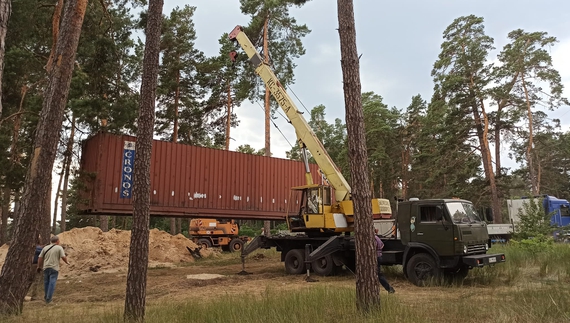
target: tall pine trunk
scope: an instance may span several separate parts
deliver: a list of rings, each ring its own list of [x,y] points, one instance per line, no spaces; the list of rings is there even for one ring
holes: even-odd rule
[[[29,288],[31,282],[29,278],[32,273],[29,265],[34,253],[34,245],[39,234],[43,216],[46,212],[46,201],[51,183],[51,175],[58,145],[64,110],[66,104],[75,60],[75,56],[87,4],[87,0],[66,1],[62,25],[56,46],[55,63],[49,74],[49,79],[47,87],[44,93],[44,99],[34,140],[34,147],[24,186],[24,190],[15,225],[14,235],[0,277],[0,314],[14,314],[21,313],[24,298]]]
[[[63,181],[65,165],[67,161],[67,157],[64,157],[64,159],[62,163],[62,170],[60,173],[58,184],[56,191],[54,202],[53,214],[52,225],[52,234],[56,235],[57,229],[57,216],[59,203],[59,199],[61,194],[61,186]]]
[[[177,143],[178,138],[179,118],[179,110],[180,88],[180,70],[177,70],[176,81],[175,99],[174,106],[174,116],[173,133],[172,142]],[[171,235],[175,235],[177,232],[176,224],[176,220],[173,216],[170,220],[170,231]],[[180,66],[180,55],[178,55],[177,62],[178,66]]]
[[[134,162],[133,213],[126,293],[124,317],[125,321],[138,322],[143,322],[145,314],[146,289],[149,243],[150,197],[150,166],[155,114],[155,105],[160,47],[163,0],[150,0],[147,19],[146,35],[140,103],[139,111],[135,161]]]
[[[486,178],[489,183],[491,198],[491,206],[493,211],[494,223],[502,223],[502,216],[500,203],[492,161],[491,152],[488,139],[489,123],[488,115],[486,114],[483,100],[478,100],[481,108],[482,119],[477,104],[472,107],[477,133],[480,145],[483,166]]]
[[[65,157],[67,158],[67,162],[65,166],[64,179],[62,192],[61,196],[61,220],[60,227],[62,232],[66,231],[67,202],[68,194],[68,187],[70,172],[70,168],[73,158],[73,150],[75,131],[75,116],[73,113],[72,118],[72,122],[70,134],[67,145],[65,153]]]
[[[6,48],[5,43],[7,32],[8,27],[8,23],[11,13],[11,0],[0,0],[0,98],[2,97],[2,83],[4,66],[5,48]],[[2,100],[0,99],[0,118],[2,115]]]
[[[2,191],[1,217],[0,232],[0,245],[5,244],[8,240],[8,226],[7,226],[9,211],[9,203],[11,196],[11,191],[9,187],[5,186]]]
[[[270,95],[270,90],[266,85],[265,98],[265,156],[271,157],[270,132],[270,120],[271,116]],[[263,42],[264,62],[269,65],[268,33],[269,17],[269,13],[266,18],[264,23]],[[264,221],[263,225],[264,231],[264,236],[271,236],[270,227],[270,221]]]
[[[527,113],[529,133],[528,143],[525,156],[526,156],[528,169],[529,169],[529,174],[531,186],[531,191],[534,196],[539,194],[538,186],[539,187],[536,174],[536,171],[533,159],[533,153],[532,149],[533,145],[533,119],[530,100],[526,83],[524,76],[520,79],[522,79],[522,83],[525,94],[525,99],[527,107]]]
[[[359,59],[356,44],[356,35],[353,4],[353,0],[337,0],[342,69],[347,131],[352,192],[352,199],[354,207],[356,258],[356,304],[360,311],[367,312],[380,305],[379,283],[377,273],[377,262],[372,216],[371,194],[368,187],[369,179],[367,166],[368,162],[364,124],[359,67]]]

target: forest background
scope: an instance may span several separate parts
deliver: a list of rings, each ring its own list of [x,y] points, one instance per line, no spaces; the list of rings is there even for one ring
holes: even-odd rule
[[[556,195],[561,198],[570,198],[570,126],[567,101],[570,72],[569,4],[560,1],[524,2],[517,1],[464,3],[448,1],[413,1],[383,4],[370,0],[356,3],[357,38],[361,59],[361,73],[372,186],[376,197],[460,197],[474,201],[479,206],[491,206],[494,201],[528,193]],[[250,37],[259,43],[259,11],[255,1],[202,0],[193,2],[166,1],[164,10],[163,43],[159,83],[156,138],[225,149],[227,106],[226,85],[230,84],[232,112],[229,149],[252,153],[263,153],[263,95],[260,82],[243,61],[232,67],[226,54],[235,47],[225,41],[225,34],[237,24],[244,24]],[[81,141],[97,131],[134,134],[140,83],[144,14],[136,1],[113,0],[89,3],[79,47],[60,150],[53,175],[52,214],[69,213],[70,227],[94,224],[92,220],[73,218],[74,171],[77,167]],[[299,104],[332,157],[347,172],[346,137],[336,14],[336,8],[323,1],[312,1],[299,8],[290,1],[274,1],[282,4],[281,16],[270,28],[270,59],[279,76],[301,100]],[[3,217],[11,214],[17,202],[28,162],[29,151],[45,84],[45,69],[52,43],[53,4],[25,0],[14,3],[8,31],[3,91],[3,121],[0,127]],[[273,157],[298,158],[294,130],[277,110],[271,128],[271,153]],[[479,70],[462,70],[447,60],[447,50],[462,42],[481,51],[451,61],[479,67]],[[476,104],[458,95],[462,91],[453,79],[471,74],[481,77],[471,93]],[[484,167],[483,145],[473,108],[479,117],[489,116],[487,148],[491,162],[489,168]],[[517,64],[516,54],[528,49],[538,54],[528,64],[539,62],[540,68]],[[470,39],[453,39],[451,32],[471,23]],[[528,87],[526,99],[522,78],[513,76],[525,74]],[[5,241],[7,227],[3,225],[0,240]],[[497,187],[493,190],[489,176],[491,172]],[[504,102],[500,116],[496,110]],[[530,135],[529,119],[533,121]]]

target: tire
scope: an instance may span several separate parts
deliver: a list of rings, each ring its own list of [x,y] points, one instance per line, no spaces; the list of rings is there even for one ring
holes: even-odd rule
[[[210,240],[205,238],[200,238],[202,239],[198,239],[197,244],[200,248],[204,249],[211,248],[212,246],[212,244]]]
[[[305,266],[304,262],[305,258],[304,249],[293,249],[288,251],[285,257],[284,264],[285,262],[285,269],[288,274],[297,274],[295,275],[302,274],[305,270]]]
[[[243,250],[244,243],[241,239],[237,238],[235,238],[231,240],[229,244],[229,248],[230,252],[241,252],[242,248]]]
[[[442,271],[437,265],[433,257],[428,254],[424,253],[420,253],[413,256],[408,262],[406,266],[406,270],[408,278],[410,282],[417,286],[424,286],[430,283],[439,283],[441,278]]]
[[[333,274],[336,267],[333,260],[331,254],[316,260],[311,263],[311,267],[313,270],[315,274],[322,276],[328,276]]]

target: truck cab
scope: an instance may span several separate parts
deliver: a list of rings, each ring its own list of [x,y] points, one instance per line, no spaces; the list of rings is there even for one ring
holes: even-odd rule
[[[458,199],[429,199],[427,200],[413,200],[399,203],[396,221],[400,234],[400,239],[403,249],[403,253],[401,261],[405,268],[404,272],[411,281],[419,285],[424,276],[465,278],[469,269],[506,261],[503,254],[490,255],[486,254],[489,247],[489,239],[486,224],[478,215],[474,206],[470,201]]]

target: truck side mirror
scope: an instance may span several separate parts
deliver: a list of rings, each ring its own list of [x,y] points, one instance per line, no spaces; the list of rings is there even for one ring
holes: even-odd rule
[[[440,212],[436,212],[435,216],[435,220],[438,221],[443,221],[443,217],[441,213]]]

